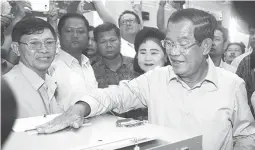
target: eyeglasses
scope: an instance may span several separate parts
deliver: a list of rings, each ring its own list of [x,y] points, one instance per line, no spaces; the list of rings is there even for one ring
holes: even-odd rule
[[[27,45],[30,50],[40,50],[42,48],[42,44],[48,49],[52,49],[56,47],[56,40],[45,40],[47,41],[43,41],[45,42],[43,43],[40,41],[29,41],[28,43],[22,42],[19,41],[19,43]]]
[[[123,25],[127,25],[129,22],[129,24],[133,24],[137,22],[136,20],[130,19],[128,20],[122,20],[119,22]]]
[[[197,42],[194,43],[190,45],[186,46],[187,45],[183,46],[179,44],[181,43],[177,43],[170,40],[162,40],[161,43],[162,45],[165,49],[173,51],[175,49],[179,48],[180,52],[182,53],[186,53],[188,49],[197,44]]]

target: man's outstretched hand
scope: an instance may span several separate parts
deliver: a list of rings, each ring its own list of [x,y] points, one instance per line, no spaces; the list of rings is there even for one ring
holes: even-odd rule
[[[59,116],[55,118],[51,121],[43,125],[37,127],[37,132],[43,134],[47,134],[56,132],[64,129],[68,127],[71,127],[76,129],[80,128],[83,124],[84,120],[84,116],[85,112],[84,109],[84,105],[80,104],[74,104],[76,105],[72,106],[65,112]],[[86,113],[87,116],[90,113]],[[89,111],[86,112],[90,112],[90,109]]]

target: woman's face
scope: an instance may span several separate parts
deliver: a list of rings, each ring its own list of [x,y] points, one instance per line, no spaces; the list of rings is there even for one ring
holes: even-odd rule
[[[164,66],[164,65],[166,61],[166,57],[164,53],[162,48],[155,42],[152,40],[148,40],[141,44],[138,50],[138,56],[137,54],[138,63],[139,67],[145,72],[146,72],[153,69],[158,66],[160,67]]]

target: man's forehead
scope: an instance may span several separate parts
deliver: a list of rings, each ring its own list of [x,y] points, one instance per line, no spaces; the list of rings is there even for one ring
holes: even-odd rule
[[[65,21],[64,26],[67,27],[78,27],[76,26],[86,28],[86,26],[83,20],[79,18],[69,18]]]
[[[132,14],[128,13],[123,15],[122,14],[121,20],[131,19],[135,19],[135,16]]]
[[[173,38],[181,38],[194,37],[194,26],[190,21],[182,20],[184,21],[180,21],[175,23],[169,22],[167,29],[167,32],[166,37],[170,39]]]
[[[31,40],[34,39],[51,38],[55,38],[54,37],[50,29],[46,28],[45,28],[41,30],[39,30],[31,34],[26,34],[22,35],[22,37],[20,38],[27,39]]]
[[[231,49],[241,49],[240,45],[234,44],[233,44],[228,47]]]
[[[223,34],[221,30],[217,29],[214,31],[214,36],[217,37],[223,37]]]
[[[97,37],[111,37],[115,36],[113,37],[117,36],[117,35],[114,29],[113,29],[106,31],[98,33],[101,35],[99,36]]]

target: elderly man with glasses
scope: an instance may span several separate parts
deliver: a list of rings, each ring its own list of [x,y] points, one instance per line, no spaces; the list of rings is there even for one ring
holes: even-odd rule
[[[11,45],[13,50],[20,54],[20,59],[19,64],[15,65],[10,72],[4,75],[4,77],[10,86],[13,91],[17,101],[18,107],[18,118],[29,117],[37,116],[47,114],[59,113],[64,111],[61,106],[55,98],[55,93],[57,86],[55,82],[47,73],[47,71],[51,64],[55,56],[56,50],[56,34],[54,30],[51,25],[42,19],[30,17],[22,20],[16,24],[13,30],[12,35],[13,44]]]
[[[38,128],[39,133],[51,133],[64,128],[68,126],[79,127],[83,121],[83,117],[90,117],[104,113],[112,109],[118,112],[124,112],[131,109],[142,108],[148,106],[149,123],[160,125],[181,131],[189,136],[203,135],[203,149],[206,150],[236,149],[249,149],[251,150],[255,148],[254,138],[252,136],[255,132],[254,120],[247,102],[247,98],[244,81],[236,75],[221,68],[215,67],[209,56],[208,56],[213,42],[214,28],[212,16],[205,11],[188,8],[190,9],[179,10],[173,13],[168,22],[166,38],[163,42],[172,65],[155,69],[132,80],[111,88],[96,91],[86,96],[67,112],[50,122],[50,126],[46,124]],[[251,143],[246,145],[242,141],[248,141]]]

